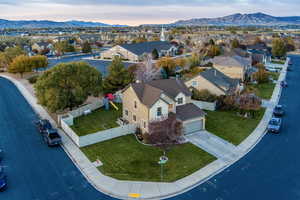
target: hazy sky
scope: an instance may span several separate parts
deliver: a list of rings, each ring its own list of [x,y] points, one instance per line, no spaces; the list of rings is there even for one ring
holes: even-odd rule
[[[217,17],[235,13],[245,13],[264,12],[268,14],[279,16],[291,16],[300,15],[300,0],[0,0],[0,18],[5,19],[22,19],[26,20],[37,19],[39,20],[44,19],[60,21],[73,20],[82,20],[95,21],[113,24],[122,24],[135,25],[151,23],[168,23],[173,22],[179,19],[186,19],[204,17]]]

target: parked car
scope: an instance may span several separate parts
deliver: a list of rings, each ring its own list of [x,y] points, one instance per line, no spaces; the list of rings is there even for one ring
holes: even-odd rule
[[[52,126],[49,121],[45,119],[40,119],[42,120],[39,120],[35,123],[38,130],[41,134],[46,132],[46,130],[51,129],[52,129]]]
[[[282,122],[280,118],[277,118],[275,117],[271,119],[268,125],[268,132],[273,133],[279,134],[277,133],[279,133],[281,128],[281,124]]]
[[[4,191],[2,190],[6,189],[7,185],[7,177],[4,173],[3,167],[0,166],[0,191]]]
[[[47,129],[43,134],[44,141],[49,145],[47,146],[56,146],[61,144],[62,142],[61,137],[58,133],[56,129]]]
[[[278,105],[274,108],[273,115],[276,117],[282,117],[284,114],[283,106],[282,105]]]
[[[288,85],[286,81],[282,81],[281,83],[281,87],[285,88],[289,86]]]
[[[291,59],[288,63],[288,65],[293,65],[293,61],[292,63]]]

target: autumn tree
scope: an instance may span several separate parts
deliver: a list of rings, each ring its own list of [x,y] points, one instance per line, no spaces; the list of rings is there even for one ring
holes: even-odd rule
[[[212,58],[216,56],[219,56],[221,54],[221,50],[220,46],[216,45],[210,45],[207,50],[207,56],[211,57]]]
[[[63,63],[59,64],[43,73],[34,86],[37,98],[39,103],[47,108],[49,111],[54,112],[60,111],[68,108],[71,110],[76,107],[84,103],[89,96],[97,96],[100,94],[102,87],[102,77],[100,72],[95,68],[84,62],[72,62],[70,63]]]
[[[122,89],[135,80],[134,79],[134,78],[130,72],[126,69],[124,63],[123,65],[122,60],[120,57],[116,56],[113,60],[110,66],[109,65],[109,70],[108,75],[104,80],[103,86],[105,91],[105,92],[109,93],[108,92],[112,93]]]
[[[157,62],[157,67],[162,68],[164,69],[168,77],[169,76],[174,74],[174,70],[176,66],[176,63],[174,59],[170,57],[164,57],[160,58]]]
[[[27,72],[31,72],[32,70],[32,61],[29,56],[21,55],[17,57],[9,64],[8,71],[8,72],[13,73],[19,73],[22,79],[24,73]]]
[[[176,65],[181,67],[184,68],[186,66],[187,62],[188,61],[184,58],[177,58],[175,61]]]
[[[255,80],[259,83],[267,83],[269,80],[269,75],[268,73],[265,69],[264,65],[262,64],[257,64],[258,71],[253,75]]]
[[[42,69],[46,69],[48,66],[48,60],[46,56],[38,55],[34,56],[33,56],[29,58],[31,64],[33,69],[37,69],[35,70]]]
[[[175,114],[170,113],[168,117],[160,120],[155,120],[149,123],[148,127],[149,131],[149,132],[146,136],[146,142],[151,145],[159,148],[163,151],[165,155],[168,150],[169,152],[173,146],[181,144],[181,140],[183,133],[183,126],[181,121],[178,121]]]
[[[26,54],[23,49],[18,46],[16,47],[12,47],[8,48],[3,52],[0,53],[0,68],[2,68],[7,69],[12,61],[17,57],[21,55],[25,55]]]
[[[283,39],[279,38],[275,38],[274,40],[273,38],[272,45],[272,54],[275,58],[276,57],[280,58],[285,56],[287,52],[286,45]]]

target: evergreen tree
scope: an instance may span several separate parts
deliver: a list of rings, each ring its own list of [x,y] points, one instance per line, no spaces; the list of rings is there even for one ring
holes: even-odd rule
[[[88,64],[84,62],[72,62],[70,63],[62,63],[47,71],[38,79],[35,85],[35,89],[36,95],[40,104],[46,107],[49,111],[54,112],[62,110],[68,108],[71,110],[75,107],[83,104],[90,95],[97,96],[100,94],[102,87],[102,77],[100,72],[96,69]]]
[[[109,68],[109,73],[107,77],[105,79],[103,84],[104,90],[107,93],[113,93],[117,91],[122,89],[132,82],[134,81],[134,76],[127,70],[122,62],[122,60],[121,58],[116,56],[113,60],[112,63]]]

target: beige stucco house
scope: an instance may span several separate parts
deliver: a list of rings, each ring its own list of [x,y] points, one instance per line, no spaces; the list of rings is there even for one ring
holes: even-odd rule
[[[223,73],[217,70],[217,69],[212,68],[206,70],[202,72],[190,79],[185,82],[186,86],[191,89],[191,88],[195,89],[199,91],[203,90],[207,90],[211,93],[218,96],[234,94],[239,93],[242,89],[243,88],[241,84],[239,79],[233,79],[227,76]]]
[[[153,120],[159,120],[168,117],[169,113],[173,113],[176,114],[177,119],[183,121],[184,134],[190,134],[205,129],[205,113],[191,102],[191,93],[184,83],[183,81],[175,79],[166,79],[162,80],[156,80],[146,83],[133,83],[123,90],[123,119],[131,123],[137,123],[143,132],[148,132],[148,124]]]
[[[211,62],[213,63],[213,67],[233,79],[239,79],[242,81],[244,81],[246,79],[250,72],[252,67],[252,62],[251,58],[247,58],[239,56],[235,55],[237,56],[218,56],[212,59]]]
[[[131,61],[134,62],[138,62],[142,60],[144,55],[147,54],[151,54],[156,49],[159,57],[166,56],[175,56],[177,52],[177,47],[169,42],[165,41],[153,41],[151,42],[145,42],[141,43],[129,44],[117,45],[101,53],[101,59],[111,59],[116,56],[118,56],[125,60]]]

